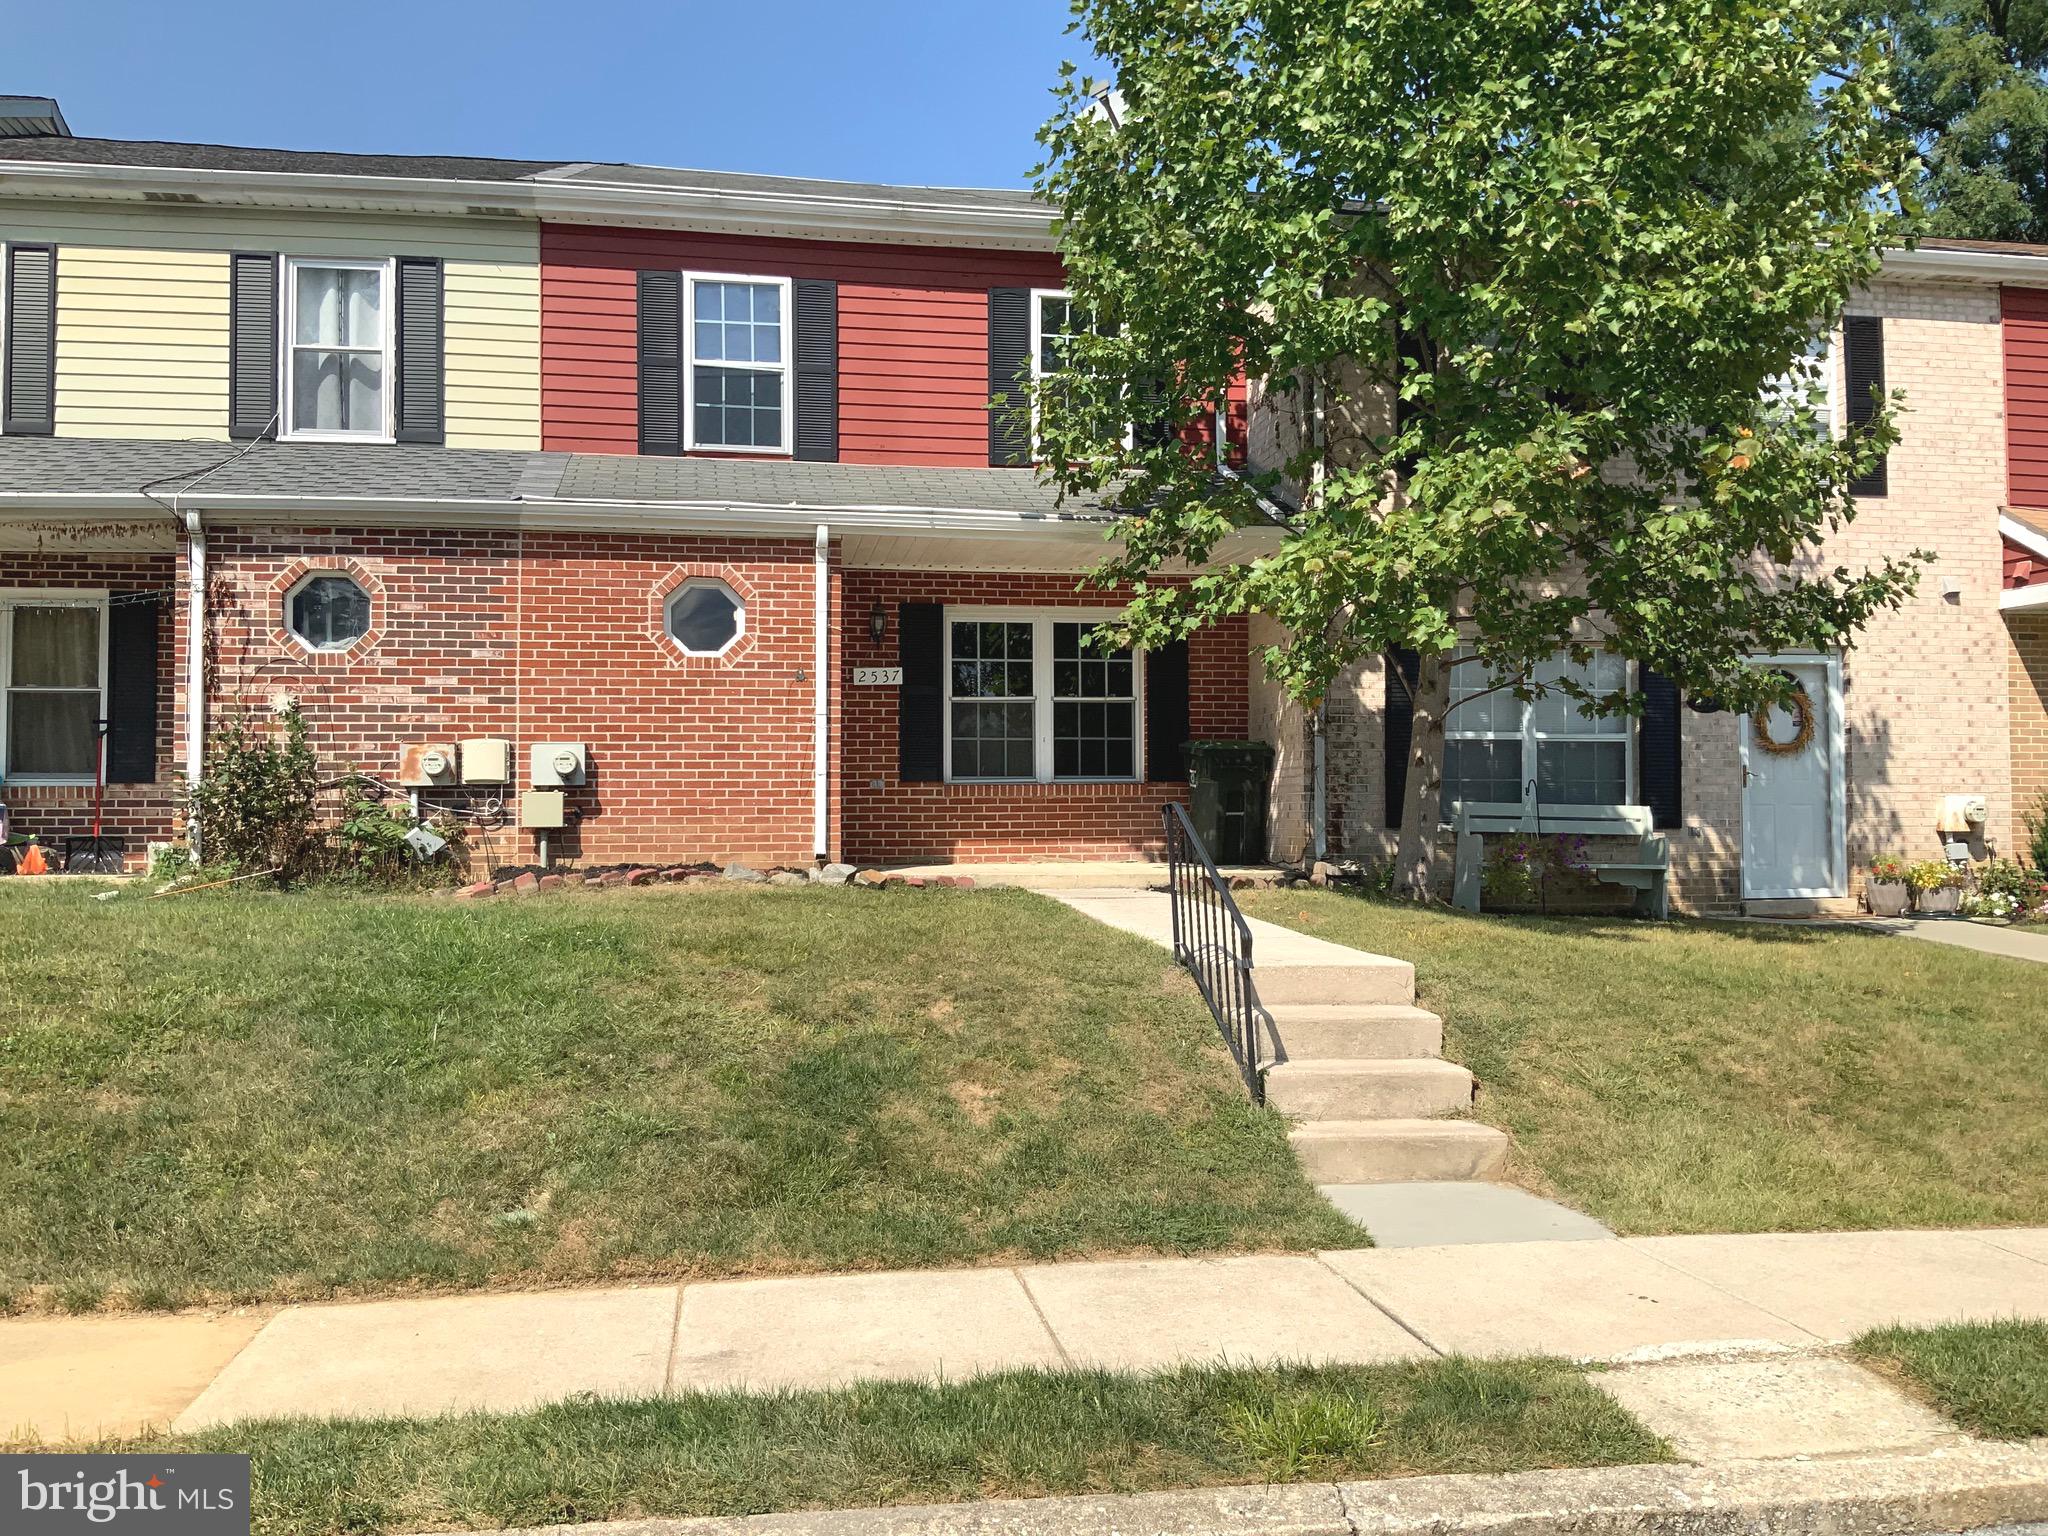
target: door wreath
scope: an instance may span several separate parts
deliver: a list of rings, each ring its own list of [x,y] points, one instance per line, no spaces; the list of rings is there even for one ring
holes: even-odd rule
[[[1792,692],[1785,705],[1794,717],[1795,728],[1791,738],[1781,741],[1770,735],[1771,706],[1760,706],[1751,717],[1754,742],[1767,754],[1778,757],[1792,757],[1804,753],[1813,741],[1816,725],[1813,701],[1804,686],[1795,682]]]

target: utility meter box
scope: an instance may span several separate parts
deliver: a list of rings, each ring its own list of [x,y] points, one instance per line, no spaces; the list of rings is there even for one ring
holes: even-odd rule
[[[587,756],[585,745],[577,743],[542,743],[532,746],[530,783],[536,787],[576,786],[585,783]]]
[[[565,825],[565,795],[559,790],[533,790],[522,793],[520,801],[520,825],[528,829],[559,829]]]
[[[462,782],[466,784],[505,784],[511,781],[510,765],[512,758],[511,742],[502,739],[480,738],[463,740],[460,744],[460,765]]]
[[[457,777],[457,748],[454,742],[415,743],[402,748],[398,780],[402,788],[423,788],[454,784]]]

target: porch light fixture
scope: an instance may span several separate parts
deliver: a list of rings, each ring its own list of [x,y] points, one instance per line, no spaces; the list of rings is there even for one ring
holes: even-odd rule
[[[877,646],[881,645],[886,638],[887,624],[887,615],[886,608],[879,600],[871,606],[868,623],[870,639]]]

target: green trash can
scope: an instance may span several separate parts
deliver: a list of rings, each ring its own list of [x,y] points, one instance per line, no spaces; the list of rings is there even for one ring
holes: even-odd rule
[[[1212,860],[1219,865],[1259,864],[1267,861],[1267,799],[1275,749],[1266,743],[1253,741],[1194,741],[1186,744],[1191,803],[1190,816],[1197,833]]]

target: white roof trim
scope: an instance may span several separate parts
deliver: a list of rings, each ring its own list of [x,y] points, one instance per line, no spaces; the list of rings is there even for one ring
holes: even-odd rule
[[[2044,559],[2048,559],[2048,534],[2044,534],[2008,514],[2001,514],[1998,525],[2000,534],[2006,538]]]
[[[2048,581],[2025,587],[2001,590],[1999,606],[2002,611],[2048,606]]]
[[[1964,251],[1920,248],[1911,250],[1886,250],[1883,259],[1884,275],[1925,278],[1960,278],[2023,285],[2048,285],[2048,254],[2009,252]]]
[[[947,242],[1049,251],[1057,248],[1050,214],[1040,209],[972,207],[918,198],[916,188],[888,198],[789,191],[644,186],[540,179],[501,181],[240,170],[112,166],[0,161],[0,195],[133,199],[173,192],[207,203],[531,218],[558,221],[719,227],[757,233],[828,235],[925,243]]]

